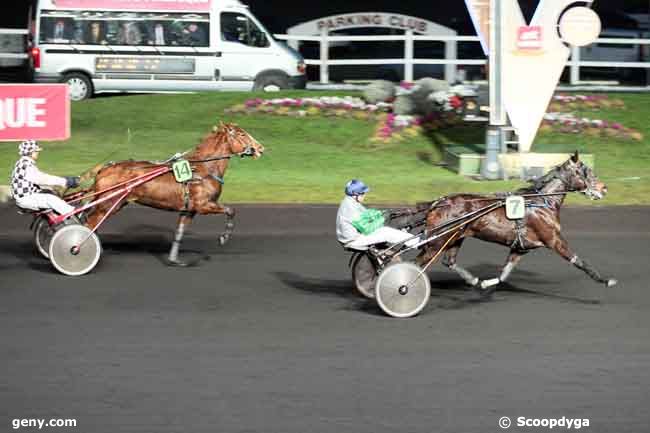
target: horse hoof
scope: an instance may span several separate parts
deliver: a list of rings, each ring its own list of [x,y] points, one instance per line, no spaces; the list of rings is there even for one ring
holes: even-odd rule
[[[617,285],[618,283],[619,282],[615,279],[608,279],[606,283],[606,287],[613,287]]]
[[[166,262],[167,265],[173,267],[187,267],[190,265],[186,262],[181,261],[177,260],[174,260],[168,259]]]
[[[229,241],[230,237],[230,236],[222,234],[218,238],[219,245],[222,246],[226,244]]]
[[[492,279],[480,281],[480,288],[484,290],[497,285],[500,281],[499,278],[494,278]]]

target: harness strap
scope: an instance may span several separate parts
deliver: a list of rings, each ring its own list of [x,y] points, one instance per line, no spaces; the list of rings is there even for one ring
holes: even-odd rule
[[[211,177],[222,185],[224,185],[225,181],[222,177],[219,176],[212,173],[210,173],[209,176]]]
[[[189,186],[188,182],[183,182],[182,185],[184,200],[184,206],[182,210],[182,212],[187,212],[189,209],[191,197],[190,196]]]
[[[525,245],[525,241],[527,232],[527,228],[524,220],[525,218],[515,220],[515,238],[511,245],[511,249],[523,251],[527,249]]]

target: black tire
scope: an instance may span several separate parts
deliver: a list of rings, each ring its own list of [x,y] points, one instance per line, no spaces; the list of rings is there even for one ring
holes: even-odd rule
[[[49,259],[49,244],[54,233],[54,229],[50,226],[48,221],[46,217],[40,215],[34,224],[34,241],[37,251],[45,258]]]
[[[289,82],[288,77],[278,73],[273,73],[260,76],[256,79],[253,90],[258,91],[273,92],[290,88],[289,87]]]
[[[378,271],[376,263],[370,257],[368,253],[358,253],[352,263],[352,280],[359,294],[367,298],[372,299],[374,298],[374,289],[378,275]]]
[[[92,82],[88,76],[82,73],[69,73],[65,74],[61,82],[68,84],[70,89],[70,99],[73,101],[81,101],[92,97],[94,92]]]
[[[379,272],[378,265],[375,260],[366,252],[359,252],[354,258],[351,265],[352,271],[352,278],[355,288],[357,289],[358,293],[367,298],[371,299],[375,299],[375,287]],[[400,256],[392,258],[391,263],[401,262]]]

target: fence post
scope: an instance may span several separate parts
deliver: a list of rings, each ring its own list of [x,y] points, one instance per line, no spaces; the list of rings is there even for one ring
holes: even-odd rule
[[[577,85],[580,81],[580,68],[579,64],[580,60],[580,47],[572,46],[571,49],[571,58],[572,64],[570,68],[570,85]]]
[[[328,30],[324,28],[321,32],[320,49],[320,59],[321,63],[320,68],[320,83],[325,84],[329,83],[328,64],[329,47],[328,38]]]
[[[413,32],[411,29],[405,31],[405,38],[404,73],[404,80],[408,82],[412,82],[414,77],[413,70],[414,47]]]
[[[453,41],[447,40],[445,43],[445,60],[456,60],[457,56],[457,41]],[[457,65],[455,64],[446,64],[445,67],[444,78],[448,83],[452,83],[456,81]]]

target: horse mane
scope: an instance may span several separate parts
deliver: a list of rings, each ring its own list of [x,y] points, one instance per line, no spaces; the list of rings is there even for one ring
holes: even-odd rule
[[[540,190],[549,183],[554,180],[558,178],[558,174],[565,169],[564,163],[554,167],[540,177],[527,180],[530,185],[519,189],[515,192],[521,193],[536,192]]]
[[[201,156],[204,152],[207,154],[213,154],[220,144],[224,142],[226,134],[228,134],[230,128],[235,125],[232,123],[226,123],[220,122],[218,126],[216,124],[209,133],[205,135],[196,147],[190,154],[194,156]]]

